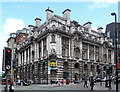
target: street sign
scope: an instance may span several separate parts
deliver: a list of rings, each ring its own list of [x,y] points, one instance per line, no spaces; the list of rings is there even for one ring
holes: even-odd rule
[[[6,70],[10,70],[11,69],[10,65],[6,65]]]
[[[120,73],[120,70],[118,69],[117,68],[117,72]]]
[[[117,62],[117,69],[120,69],[120,62]]]
[[[50,74],[50,66],[48,66],[48,74]]]
[[[118,77],[120,77],[120,73],[118,73]]]

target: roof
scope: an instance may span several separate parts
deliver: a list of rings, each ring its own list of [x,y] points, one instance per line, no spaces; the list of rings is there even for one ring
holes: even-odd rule
[[[34,19],[36,20],[40,20],[41,22],[41,19],[39,18]]]
[[[49,6],[47,10],[46,8],[46,12],[49,11],[53,13],[53,11],[49,9]]]
[[[71,12],[71,10],[69,9],[67,9],[63,11],[62,14],[63,14],[67,11]]]
[[[91,22],[87,22],[83,25],[85,26],[87,24],[93,24]]]

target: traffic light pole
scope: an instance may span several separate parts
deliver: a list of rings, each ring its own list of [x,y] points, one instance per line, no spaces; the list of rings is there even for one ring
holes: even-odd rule
[[[115,57],[116,69],[116,91],[118,91],[118,76],[117,63],[117,16],[115,12],[111,13],[112,16],[115,16]]]
[[[118,77],[117,64],[117,24],[116,20],[117,22],[116,17],[116,13],[115,15],[115,55],[116,67],[116,91],[118,91]]]
[[[47,57],[47,85],[48,83],[48,55]]]
[[[8,79],[7,74],[8,72],[6,70],[6,92],[7,92],[7,88],[8,90],[7,86],[8,88]]]

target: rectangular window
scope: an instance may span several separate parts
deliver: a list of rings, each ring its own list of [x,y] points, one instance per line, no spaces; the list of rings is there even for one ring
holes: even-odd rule
[[[51,42],[55,42],[55,36],[54,33],[51,37]]]
[[[107,32],[107,37],[110,37],[110,32]]]
[[[65,56],[65,49],[62,49],[62,56]]]

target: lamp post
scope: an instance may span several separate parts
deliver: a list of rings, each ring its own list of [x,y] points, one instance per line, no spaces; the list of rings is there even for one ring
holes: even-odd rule
[[[48,83],[48,50],[45,50],[45,53],[47,58],[46,58],[47,70],[47,85]]]
[[[116,91],[118,91],[118,77],[117,64],[117,16],[115,12],[111,13],[112,16],[115,16],[115,56],[116,68]]]

